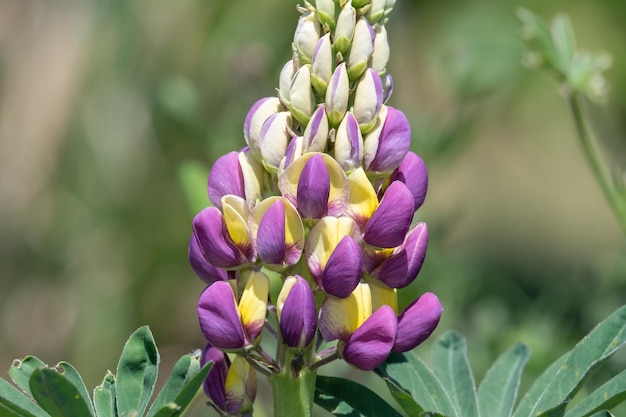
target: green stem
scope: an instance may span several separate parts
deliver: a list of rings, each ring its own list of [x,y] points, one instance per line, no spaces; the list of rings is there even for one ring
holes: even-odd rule
[[[274,412],[274,417],[311,417],[312,413],[316,378],[316,371],[312,371],[307,368],[303,368],[297,376],[293,375],[289,368],[282,373],[273,375],[268,378],[271,385],[273,394]]]
[[[601,154],[600,147],[596,142],[587,125],[584,113],[582,108],[580,95],[574,92],[569,95],[569,102],[574,118],[581,145],[583,147],[584,153],[601,188],[605,196],[618,219],[623,232],[626,236],[626,195],[621,191],[624,189],[617,184],[615,178],[611,173],[610,167],[607,164]]]

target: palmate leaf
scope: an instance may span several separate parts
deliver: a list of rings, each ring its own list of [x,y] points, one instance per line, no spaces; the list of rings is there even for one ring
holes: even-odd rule
[[[359,416],[370,417],[403,417],[393,407],[375,393],[363,386],[355,382],[341,378],[322,376],[317,376],[315,392],[315,403],[336,416],[346,416],[355,417]]]
[[[626,306],[619,309],[597,326],[570,351],[555,362],[536,381],[522,400],[515,412],[514,417],[536,417],[546,410],[550,410],[568,402],[580,388],[590,374],[600,365],[613,355],[626,341]]]
[[[441,382],[424,362],[411,352],[401,353],[392,352],[384,363],[376,369],[376,373],[383,378],[389,388],[391,393],[408,415],[419,415],[422,411],[435,412],[450,417],[456,416],[453,404]]]
[[[159,360],[159,354],[152,334],[147,326],[143,326],[134,332],[125,344],[117,368],[116,379],[116,388],[117,410],[120,416],[129,416],[135,411],[139,417],[143,415],[153,392],[156,383]]]
[[[433,371],[446,389],[453,404],[456,410],[456,416],[461,417],[479,417],[478,403],[475,384],[472,372],[466,354],[466,343],[464,338],[458,333],[454,331],[448,331],[438,338],[436,342],[433,346]]]
[[[522,373],[530,355],[528,347],[522,343],[518,343],[499,357],[489,369],[479,387],[478,392],[479,405],[481,417],[508,417],[511,415],[519,387]]]

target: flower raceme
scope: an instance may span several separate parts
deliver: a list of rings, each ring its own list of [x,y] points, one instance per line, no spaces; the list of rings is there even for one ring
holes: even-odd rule
[[[434,331],[443,310],[437,296],[427,291],[400,312],[396,292],[414,282],[420,271],[426,255],[428,232],[425,222],[414,222],[415,213],[425,201],[429,177],[423,160],[410,150],[411,130],[405,113],[387,104],[394,86],[387,68],[390,53],[385,25],[395,0],[317,0],[298,9],[301,13],[293,39],[293,54],[279,73],[277,96],[261,98],[252,105],[243,122],[244,148],[219,157],[210,171],[207,189],[210,205],[194,217],[188,255],[193,270],[208,285],[199,298],[197,309],[200,327],[210,347],[206,349],[206,359],[216,361],[204,388],[215,406],[225,414],[242,415],[250,411],[256,385],[256,371],[273,378],[284,375],[298,382],[301,375],[315,373],[318,367],[339,358],[359,369],[372,370],[381,364],[392,351],[407,351],[419,345]],[[276,337],[276,356],[264,351],[264,338]]]

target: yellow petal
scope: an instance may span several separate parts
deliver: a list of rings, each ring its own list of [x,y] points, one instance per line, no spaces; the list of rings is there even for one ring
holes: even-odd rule
[[[250,245],[250,241],[247,222],[248,222],[249,211],[247,203],[243,198],[233,195],[227,195],[222,197],[222,204],[223,214],[227,229],[231,238],[236,245],[240,247]]]
[[[371,294],[372,304],[372,311],[376,311],[377,309],[383,305],[387,305],[391,307],[397,315],[398,313],[397,290],[380,284],[370,283],[369,286]]]
[[[363,168],[359,167],[352,172],[348,177],[350,189],[349,208],[349,213],[360,225],[364,225],[374,212],[378,205],[378,199],[376,193]]]
[[[238,309],[241,315],[242,324],[252,339],[256,338],[260,333],[262,329],[266,315],[266,311],[270,284],[269,279],[264,273],[260,272],[252,271],[246,283],[240,299]]]
[[[228,370],[225,382],[225,396],[227,408],[235,408],[240,412],[244,412],[252,407],[256,392],[257,380],[256,373],[251,367],[244,357],[236,356]]]

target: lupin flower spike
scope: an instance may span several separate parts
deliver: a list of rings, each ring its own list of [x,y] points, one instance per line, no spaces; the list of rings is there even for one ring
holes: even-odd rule
[[[277,96],[262,98],[254,103],[244,119],[243,133],[247,147],[218,158],[209,174],[208,193],[211,204],[194,218],[188,256],[193,269],[208,286],[200,296],[197,311],[201,329],[209,344],[204,357],[215,362],[204,388],[220,415],[250,415],[255,394],[257,372],[267,376],[274,392],[274,416],[311,416],[317,368],[339,358],[361,370],[372,370],[381,365],[392,351],[400,352],[415,348],[433,332],[443,312],[435,294],[426,293],[398,314],[397,291],[415,281],[425,259],[428,236],[425,222],[411,227],[414,214],[424,201],[428,182],[425,164],[410,148],[410,125],[404,113],[386,104],[394,87],[387,67],[390,54],[385,24],[395,0],[316,0],[298,8],[301,14],[293,37],[293,54],[279,72]],[[269,355],[263,347],[268,337],[276,338],[276,357]],[[270,277],[281,288],[275,300],[270,295]]]

